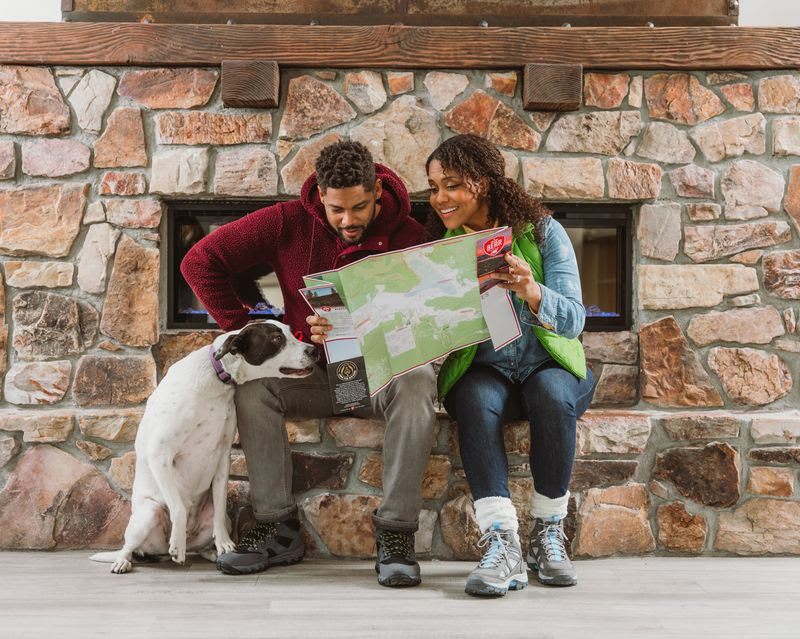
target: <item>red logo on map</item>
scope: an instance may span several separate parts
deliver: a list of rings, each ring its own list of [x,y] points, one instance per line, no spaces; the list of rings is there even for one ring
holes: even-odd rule
[[[332,310],[333,309],[329,306],[323,306],[319,308],[324,311],[327,312],[328,312]]]
[[[489,256],[494,256],[500,253],[504,245],[504,239],[501,237],[495,237],[488,240],[484,243],[483,248],[484,253]]]

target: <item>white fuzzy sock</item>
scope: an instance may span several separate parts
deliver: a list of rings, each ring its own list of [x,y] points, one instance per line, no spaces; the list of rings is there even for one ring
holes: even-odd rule
[[[495,524],[499,529],[508,530],[513,530],[516,534],[518,531],[518,523],[516,511],[510,498],[503,497],[486,497],[474,501],[476,517],[482,535]]]
[[[564,496],[557,498],[549,498],[535,491],[531,499],[531,514],[533,518],[548,519],[556,517],[563,519],[567,514],[568,503],[570,495],[569,490]]]

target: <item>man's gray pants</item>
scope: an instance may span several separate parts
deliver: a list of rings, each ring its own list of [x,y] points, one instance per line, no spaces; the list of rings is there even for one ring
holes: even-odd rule
[[[235,399],[239,434],[249,473],[251,502],[257,519],[266,522],[277,521],[294,512],[296,505],[292,492],[292,462],[285,423],[286,419],[324,418],[333,416],[328,379],[324,369],[316,366],[313,374],[301,379],[286,378],[253,380],[236,388]],[[389,530],[416,532],[421,504],[421,479],[427,464],[435,433],[435,412],[436,380],[432,367],[428,365],[412,371],[394,380],[371,399],[372,409],[359,409],[347,415],[385,420],[382,473],[383,501],[373,518],[376,525]]]

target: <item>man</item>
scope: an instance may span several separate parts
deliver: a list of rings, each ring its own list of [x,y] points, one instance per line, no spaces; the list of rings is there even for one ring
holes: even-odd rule
[[[324,148],[316,163],[316,172],[304,182],[300,199],[267,207],[216,230],[191,248],[180,267],[186,280],[223,330],[239,329],[248,322],[248,312],[236,296],[232,281],[238,273],[267,264],[277,275],[284,298],[287,323],[299,338],[321,344],[330,326],[319,316],[308,317],[308,307],[297,290],[303,286],[302,275],[337,268],[372,254],[409,247],[422,241],[423,227],[411,218],[408,194],[400,179],[385,166],[375,164],[368,150],[357,142],[343,141]],[[326,370],[319,366],[311,376],[300,379],[261,379],[243,385],[236,390],[238,429],[249,472],[251,499],[257,523],[241,540],[235,552],[223,554],[216,564],[225,574],[247,574],[302,560],[304,549],[296,505],[292,493],[292,466],[284,419],[322,418],[333,415]],[[386,423],[383,452],[383,502],[373,516],[376,532],[378,582],[395,588],[420,584],[420,571],[412,548],[421,504],[421,480],[434,438],[436,384],[432,368],[428,365],[400,377],[371,399],[372,408],[354,412],[358,416],[382,418]]]

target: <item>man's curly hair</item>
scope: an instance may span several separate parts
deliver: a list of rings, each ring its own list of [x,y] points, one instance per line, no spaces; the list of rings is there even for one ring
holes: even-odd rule
[[[346,140],[342,140],[324,148],[315,163],[317,182],[323,193],[328,187],[338,189],[361,185],[367,190],[373,190],[376,179],[374,160],[368,149],[362,143]]]
[[[515,236],[520,234],[531,224],[538,244],[543,242],[544,230],[552,213],[541,202],[530,195],[515,181],[505,176],[505,161],[495,146],[482,137],[472,134],[460,134],[446,140],[433,151],[426,161],[426,172],[432,160],[437,160],[444,170],[455,172],[463,178],[466,185],[477,197],[488,198],[489,223],[511,226]],[[431,210],[426,221],[426,234],[429,239],[437,239],[443,236],[446,229],[436,212]],[[480,183],[483,178],[488,179],[488,191],[481,193]]]

